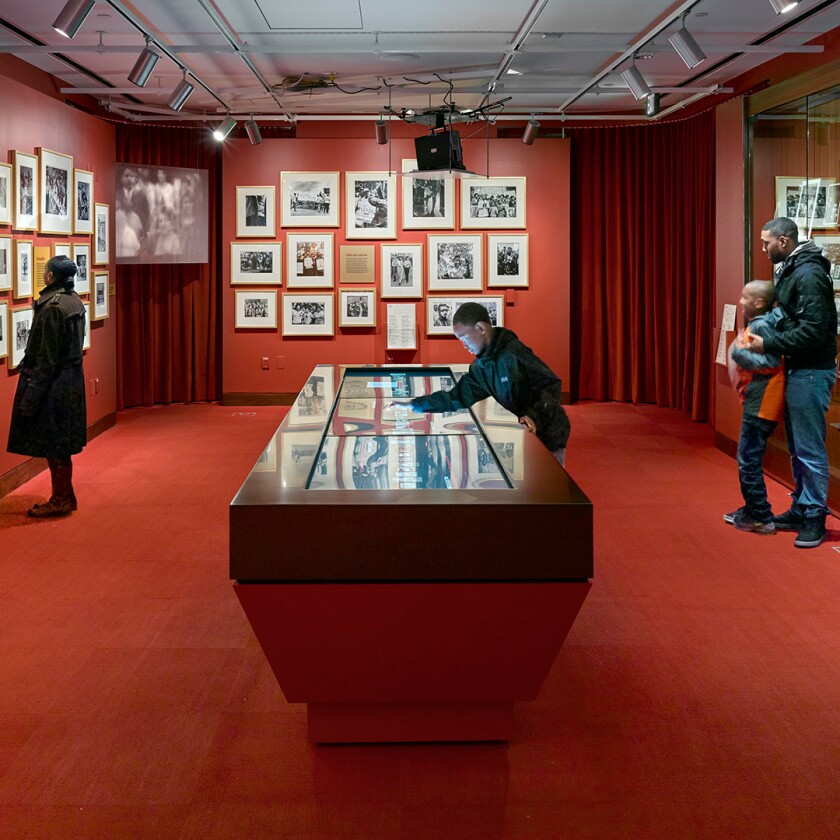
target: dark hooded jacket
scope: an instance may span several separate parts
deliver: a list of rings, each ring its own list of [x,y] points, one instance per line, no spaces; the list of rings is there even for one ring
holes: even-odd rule
[[[85,330],[84,305],[75,292],[66,290],[62,283],[54,283],[45,288],[34,305],[34,315],[24,357],[19,367],[20,373],[12,411],[8,447],[9,452],[36,457],[63,458],[79,453],[86,444],[86,408],[82,353]]]
[[[411,402],[419,410],[429,412],[443,412],[466,408],[490,396],[519,418],[527,415],[535,422],[537,438],[552,452],[565,447],[570,433],[569,418],[560,403],[561,382],[548,366],[510,330],[495,326],[490,346],[470,364],[469,370],[450,391],[438,391],[426,396],[414,398]]]
[[[784,262],[776,280],[776,299],[783,316],[777,325],[775,334],[764,338],[765,353],[784,356],[786,369],[833,369],[837,350],[837,314],[832,283],[828,273],[830,263],[811,240],[796,249]]]

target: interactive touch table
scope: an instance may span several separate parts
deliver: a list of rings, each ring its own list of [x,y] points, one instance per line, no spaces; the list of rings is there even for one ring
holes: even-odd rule
[[[453,385],[465,367],[317,367],[230,506],[230,571],[235,590],[288,701],[308,703],[309,737],[316,742],[466,740],[505,740],[511,737],[512,702],[535,698],[588,592],[593,567],[591,502],[537,440],[493,400],[453,413],[416,415],[402,406],[409,398]]]

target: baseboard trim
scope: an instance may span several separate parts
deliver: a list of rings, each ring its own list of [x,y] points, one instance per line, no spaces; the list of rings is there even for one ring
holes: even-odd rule
[[[40,473],[47,469],[47,461],[43,458],[31,458],[0,477],[0,498],[4,497],[33,478]],[[116,412],[112,412],[96,421],[87,427],[87,442],[89,443],[95,438],[112,427],[116,424]]]
[[[227,406],[291,406],[297,397],[297,393],[291,393],[277,392],[271,393],[249,392],[229,392],[222,395],[222,405]]]

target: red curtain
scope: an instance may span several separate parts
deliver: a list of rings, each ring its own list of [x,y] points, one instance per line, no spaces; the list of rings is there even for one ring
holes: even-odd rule
[[[700,422],[708,419],[711,402],[713,343],[715,193],[715,119],[713,110],[682,122],[638,127],[572,130],[572,312],[576,333],[571,336],[573,374],[572,393],[579,398],[653,404],[681,409]]]
[[[220,259],[221,155],[219,144],[212,142],[206,130],[118,125],[116,133],[117,162],[208,169],[209,209],[209,262],[205,264],[119,266],[117,305],[119,320],[117,358],[119,379],[118,408],[159,403],[211,401],[221,399]]]

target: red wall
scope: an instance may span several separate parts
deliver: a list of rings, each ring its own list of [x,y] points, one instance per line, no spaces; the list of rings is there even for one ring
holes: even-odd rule
[[[223,386],[225,394],[248,393],[298,392],[315,363],[388,363],[389,357],[400,363],[430,364],[468,361],[470,357],[454,337],[426,337],[424,300],[391,302],[415,302],[418,322],[418,351],[386,352],[385,302],[379,300],[379,240],[350,240],[350,244],[376,244],[377,328],[369,330],[338,328],[334,337],[282,338],[280,327],[275,333],[234,329],[234,289],[230,285],[229,243],[235,241],[235,191],[237,185],[274,185],[277,193],[278,239],[283,243],[284,283],[286,254],[285,231],[279,228],[280,171],[339,171],[341,175],[340,227],[332,230],[335,234],[336,284],[334,292],[338,296],[338,258],[340,245],[348,243],[344,236],[345,203],[344,171],[387,171],[390,149],[374,142],[372,124],[367,122],[365,139],[334,138],[335,128],[324,127],[330,138],[266,139],[260,146],[251,146],[246,139],[226,142],[223,161],[223,239],[227,253],[224,260],[223,355],[224,359]],[[569,358],[569,211],[569,140],[539,139],[529,148],[517,139],[490,139],[490,176],[526,176],[526,231],[529,235],[530,265],[530,289],[509,290],[504,324],[518,333],[561,377],[567,390],[570,377]],[[477,139],[464,141],[464,160],[469,170],[486,172],[487,142]],[[413,140],[393,138],[390,165],[398,172],[403,158],[415,158]],[[403,231],[397,226],[397,239],[382,242],[424,243],[424,276],[428,255],[425,245],[428,233],[448,233],[444,231]],[[271,358],[271,370],[261,370],[261,357]],[[277,370],[275,356],[285,356],[285,368]],[[398,185],[398,221],[401,217],[401,185]],[[282,308],[278,300],[278,322],[282,323]],[[505,293],[495,287],[486,293]],[[307,131],[314,132],[313,123],[307,124]],[[456,185],[456,208],[460,200]]]
[[[0,111],[11,117],[0,121],[0,159],[9,160],[6,153],[16,150],[32,153],[39,146],[74,156],[74,167],[95,172],[95,202],[109,204],[111,208],[111,226],[113,231],[115,134],[112,126],[63,103],[51,95],[52,79],[28,65],[24,75],[14,60],[5,59],[0,66]],[[91,348],[85,353],[84,366],[87,381],[99,379],[99,393],[88,397],[88,425],[116,411],[116,320],[113,316],[106,320],[92,323]],[[0,360],[0,476],[26,461],[25,457],[5,452],[12,404],[18,373],[8,368],[8,359]],[[0,234],[33,238],[35,245],[50,245],[54,242],[75,242],[90,241],[91,237],[42,235],[15,231],[8,225],[0,225]],[[14,299],[11,292],[0,292],[0,301],[8,301],[11,308],[31,303],[31,299]],[[114,264],[109,267],[111,284],[115,283]],[[113,236],[110,250],[113,256]]]

